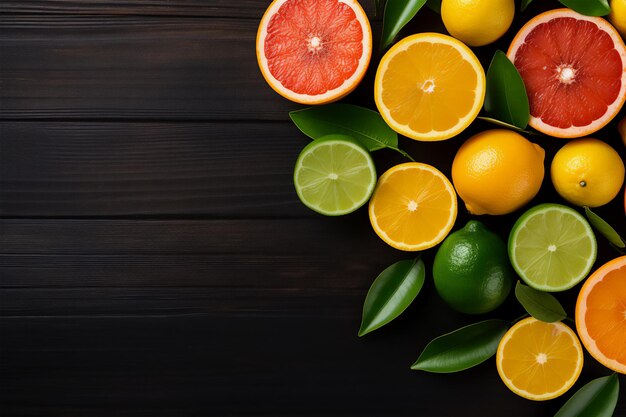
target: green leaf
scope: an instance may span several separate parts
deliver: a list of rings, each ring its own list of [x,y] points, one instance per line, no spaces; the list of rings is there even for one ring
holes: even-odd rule
[[[515,295],[517,299],[527,312],[535,318],[548,323],[560,321],[566,318],[567,314],[557,299],[552,295],[548,293],[539,291],[521,283],[522,282],[518,281],[515,290]]]
[[[426,5],[427,7],[433,11],[438,14],[441,14],[441,0],[427,0]]]
[[[387,48],[392,42],[401,29],[413,18],[426,2],[426,0],[387,0],[385,7],[383,21],[383,27],[381,43],[381,49]]]
[[[584,207],[585,212],[586,216],[593,227],[597,230],[612,244],[619,248],[623,248],[626,247],[626,243],[622,237],[617,233],[613,227],[587,207]]]
[[[619,381],[616,373],[609,376],[596,379],[588,383],[575,393],[561,408],[555,415],[555,417],[584,417],[588,416],[599,417],[611,417],[616,407],[618,401],[619,391]]]
[[[520,10],[523,12],[528,6],[532,1],[533,0],[522,0]]]
[[[581,14],[591,16],[604,16],[609,14],[611,10],[608,0],[559,0],[561,4],[562,4]]]
[[[500,340],[509,328],[507,321],[492,319],[470,325],[436,338],[429,343],[410,369],[439,373],[450,373],[464,370],[480,364],[495,354]]]
[[[354,137],[370,151],[374,151],[385,148],[398,148],[398,137],[396,132],[389,127],[377,112],[358,106],[340,103],[333,103],[327,105],[312,107],[301,110],[289,112],[291,119],[302,132],[313,139],[317,139],[328,134],[341,133]]]
[[[420,291],[425,281],[425,267],[423,261],[418,259],[400,261],[386,268],[375,280],[369,290],[364,303],[362,322],[357,336],[362,336],[385,325],[400,315],[411,303]]]
[[[490,64],[486,77],[486,90],[484,106],[486,112],[497,119],[513,125],[521,129],[526,128],[530,117],[529,103],[525,87],[522,78],[514,65],[502,51],[497,50]]]

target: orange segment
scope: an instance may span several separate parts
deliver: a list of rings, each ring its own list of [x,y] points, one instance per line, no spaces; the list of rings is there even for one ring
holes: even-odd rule
[[[299,103],[308,104],[320,104],[336,100],[346,95],[356,87],[366,72],[370,59],[372,46],[370,25],[365,13],[356,0],[274,0],[267,9],[260,23],[257,35],[256,49],[258,64],[265,79],[274,90],[286,98]]]
[[[503,337],[498,347],[496,355],[497,368],[500,376],[507,387],[516,394],[528,399],[539,401],[555,398],[566,392],[577,380],[582,369],[583,361],[583,353],[580,343],[573,330],[562,323],[546,323],[530,317],[515,324]]]
[[[622,374],[626,373],[626,256],[622,256],[607,263],[594,272],[586,281],[579,294],[576,306],[576,324],[578,332],[585,347],[594,358],[607,367]]]
[[[442,173],[432,166],[421,163],[406,163],[395,166],[382,175],[370,201],[369,208],[370,220],[375,231],[386,243],[400,250],[415,251],[427,249],[441,242],[449,232],[453,225],[457,214],[457,202],[455,192],[450,182]]]
[[[383,117],[394,130],[410,138],[427,141],[447,139],[459,133],[469,125],[477,115],[483,103],[485,91],[485,77],[483,69],[473,52],[461,42],[448,36],[434,33],[422,33],[405,38],[389,50],[382,59],[377,72],[375,84],[375,99],[378,108]]]

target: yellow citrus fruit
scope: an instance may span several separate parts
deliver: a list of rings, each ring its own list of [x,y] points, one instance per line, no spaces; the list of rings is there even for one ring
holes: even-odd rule
[[[608,17],[609,20],[622,36],[626,36],[626,0],[611,0],[610,2],[611,12]]]
[[[381,176],[369,204],[369,217],[374,230],[381,239],[394,248],[407,251],[418,251],[430,248],[441,242],[451,230],[457,215],[457,205],[456,194],[450,181],[437,169],[427,164],[412,162],[393,166]]]
[[[619,373],[626,374],[626,311],[626,256],[622,256],[606,263],[593,273],[586,281],[581,289],[577,300],[575,314],[577,330],[585,347],[593,357],[605,366]]]
[[[461,42],[449,36],[435,33],[420,33],[406,38],[397,43],[383,56],[377,71],[374,88],[376,105],[383,118],[395,131],[413,139],[425,141],[434,141],[448,139],[463,131],[476,118],[483,104],[485,93],[485,75],[482,66],[472,51]]]
[[[596,207],[604,205],[613,199],[620,190],[624,179],[625,171],[624,164],[619,155],[611,146],[600,140],[589,138],[585,138],[572,141],[563,146],[556,154],[551,165],[551,175],[553,184],[557,192],[570,203],[580,206]]]
[[[556,398],[566,392],[577,380],[581,372],[583,364],[583,353],[581,345],[574,331],[561,322],[547,323],[530,317],[516,323],[503,337],[499,344],[496,355],[497,370],[504,384],[517,395],[531,400],[540,401]]]
[[[500,38],[510,28],[515,12],[515,0],[443,0],[441,4],[441,17],[446,28],[452,36],[471,46],[481,46],[489,44]]]
[[[465,204],[468,211],[473,214],[501,215],[513,212],[528,203],[539,192],[544,176],[544,167],[543,163],[545,154],[543,148],[529,141],[519,134],[509,130],[495,129],[482,132],[473,136],[464,143],[457,152],[452,165],[452,179],[457,192]]]

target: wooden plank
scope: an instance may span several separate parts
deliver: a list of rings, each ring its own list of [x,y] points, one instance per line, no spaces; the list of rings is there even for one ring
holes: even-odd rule
[[[374,236],[364,212],[352,221],[340,222],[325,219],[297,220],[205,220],[183,221],[79,220],[0,220],[0,287],[8,289],[35,288],[132,288],[195,287],[314,289],[367,289],[378,273],[391,263],[412,256],[392,250]]]
[[[3,87],[0,93],[0,118],[5,119],[81,119],[238,120],[288,120],[288,111],[303,107],[279,97],[264,81],[257,66],[254,45],[258,22],[254,20],[121,16],[113,18],[102,16],[31,16],[13,15],[4,17],[0,26],[0,53],[3,63],[0,80]],[[373,104],[371,91],[376,63],[374,59],[366,78],[349,100]]]
[[[66,14],[113,15],[172,16],[219,17],[249,18],[260,19],[271,0],[239,0],[235,2],[231,0],[178,0],[174,2],[170,0],[134,0],[130,1],[92,0],[88,1],[70,0],[34,0],[12,1],[7,0],[0,3],[0,12],[8,13],[33,14]],[[373,0],[361,0],[360,3],[371,19],[380,19],[381,15],[375,16]]]
[[[300,203],[293,188],[293,165],[301,148],[310,142],[292,123],[98,123],[0,122],[0,215],[8,216],[165,215],[188,215],[268,217],[309,217],[314,215]]]
[[[302,416],[458,416],[458,406],[450,405],[449,398],[462,405],[465,414],[492,417],[552,416],[561,402],[547,404],[525,400],[510,393],[500,381],[492,361],[459,374],[441,375],[413,372],[408,369],[426,340],[441,329],[431,328],[417,317],[363,339],[355,337],[354,318],[278,317],[271,319],[255,317],[225,319],[199,316],[182,318],[84,318],[0,319],[0,331],[3,336],[3,359],[0,363],[3,385],[0,402],[6,415],[169,416],[285,415]],[[584,380],[607,372],[595,367],[583,374]],[[623,414],[625,402],[621,400],[615,415]]]

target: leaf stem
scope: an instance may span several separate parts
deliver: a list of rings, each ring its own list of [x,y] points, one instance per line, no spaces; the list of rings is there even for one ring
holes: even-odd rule
[[[395,147],[388,146],[388,148],[393,150],[399,153],[408,159],[413,162],[416,162],[407,152],[399,148]]]
[[[567,321],[575,325],[575,320],[572,318],[568,316],[568,317],[565,318],[564,321]]]

